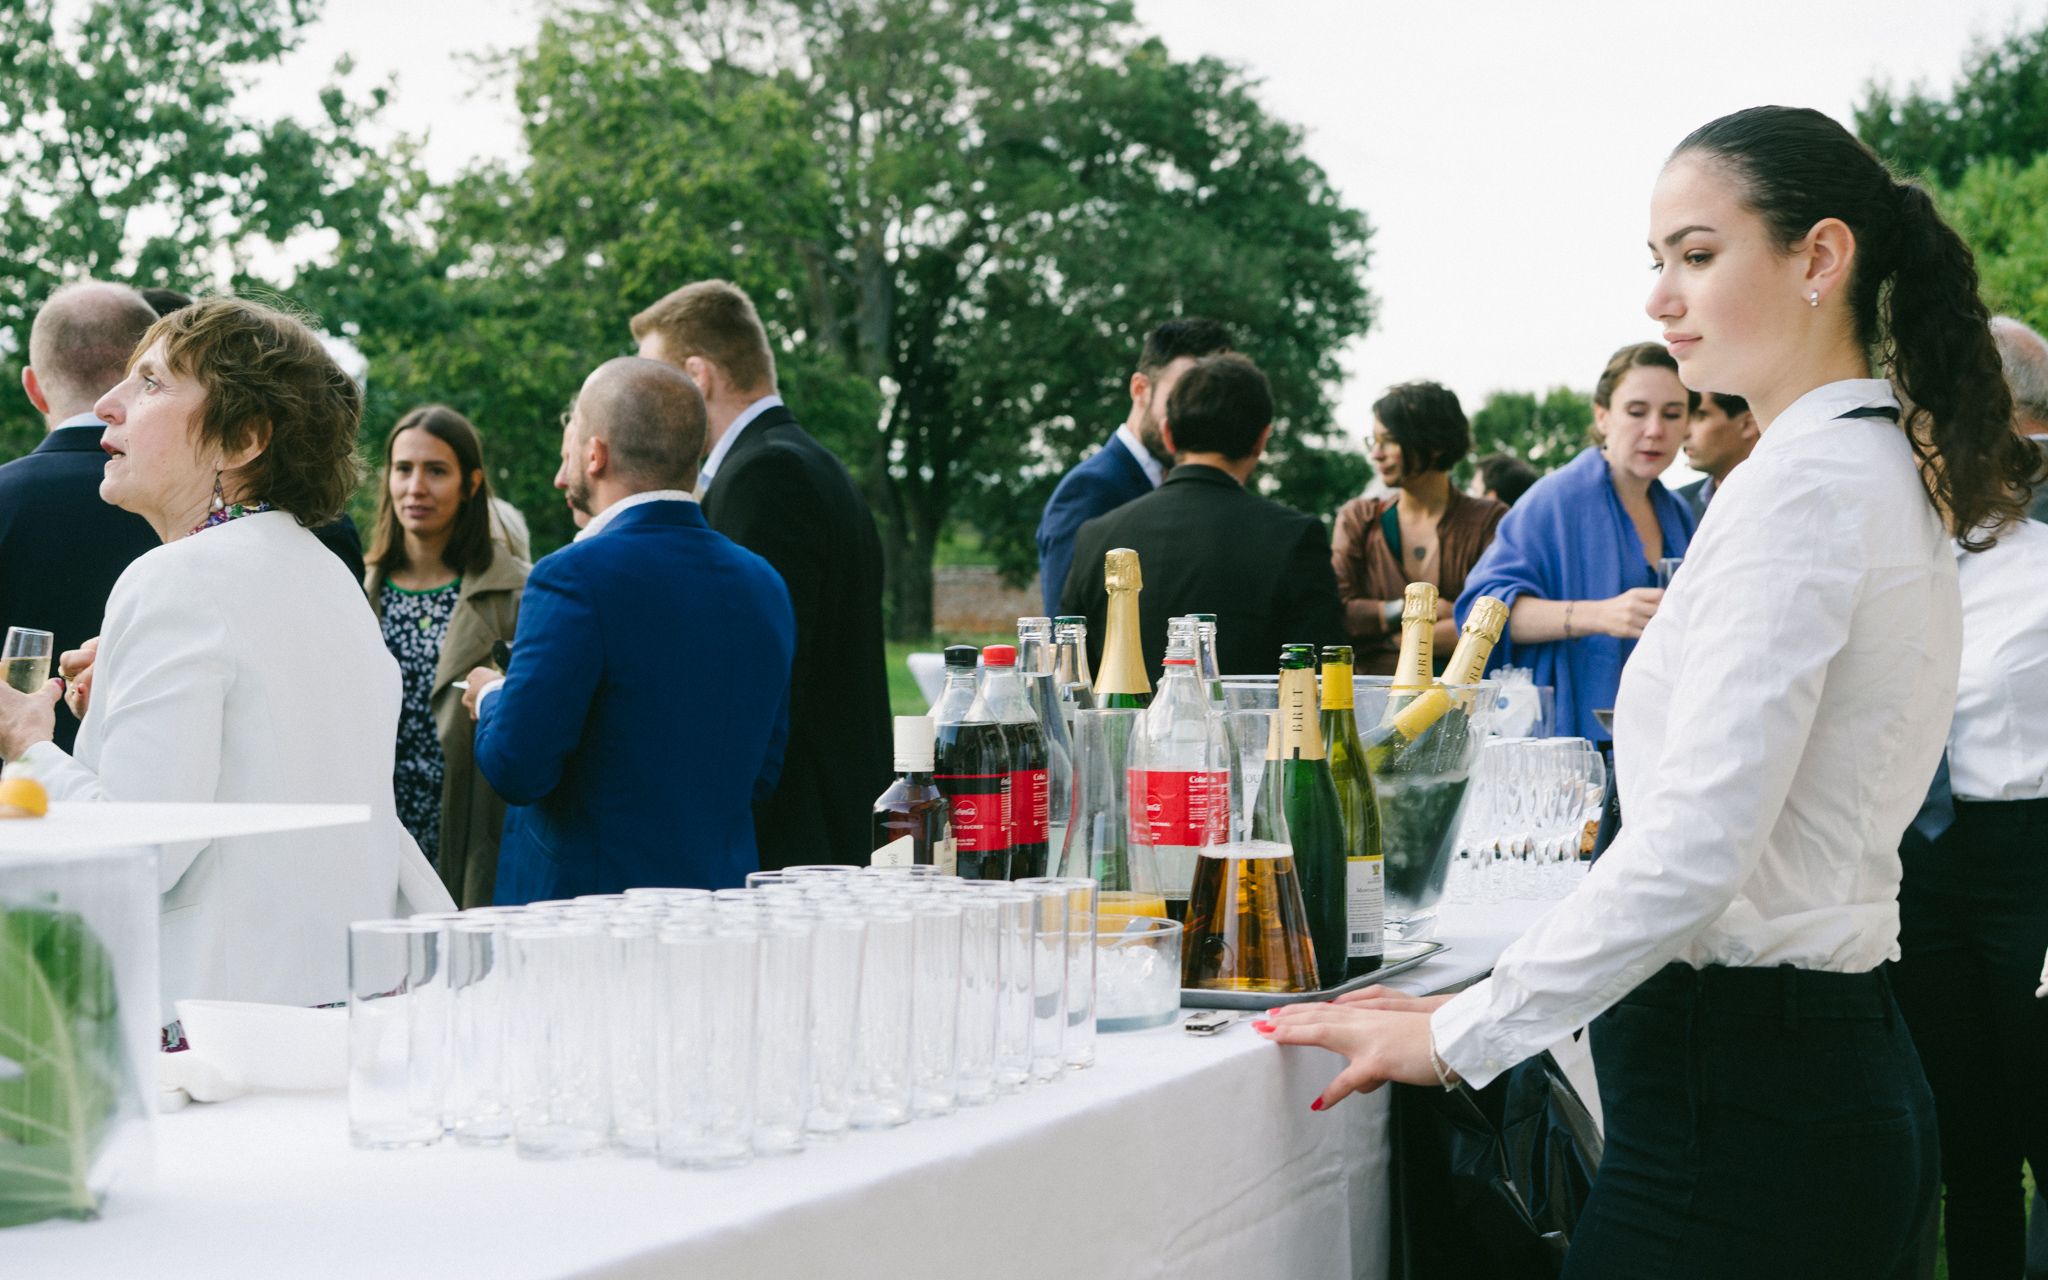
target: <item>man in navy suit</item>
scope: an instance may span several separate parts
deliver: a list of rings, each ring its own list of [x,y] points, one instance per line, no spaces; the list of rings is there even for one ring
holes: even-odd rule
[[[32,453],[0,467],[0,627],[17,626],[54,632],[54,658],[98,636],[106,602],[116,580],[132,560],[161,543],[145,519],[101,501],[98,491],[106,459],[99,442],[105,425],[92,412],[99,397],[122,380],[129,357],[157,316],[139,292],[122,285],[87,281],[60,289],[49,298],[32,323],[23,385],[28,398],[45,418],[48,434]],[[66,752],[72,749],[79,721],[67,710],[58,715],[53,741]]]
[[[584,382],[566,428],[556,485],[589,521],[573,543],[537,562],[528,580],[508,671],[473,670],[467,697],[478,722],[474,757],[488,781],[510,804],[499,860],[497,902],[514,904],[643,886],[738,887],[758,864],[752,805],[776,786],[785,750],[795,625],[788,589],[768,562],[709,528],[692,494],[706,430],[705,402],[682,372],[655,361],[626,357],[607,361]]]
[[[1990,326],[2014,402],[2016,431],[2042,452],[2042,478],[2035,485],[2028,514],[2034,520],[2048,522],[2048,343],[2030,327],[2011,317],[1993,317]],[[2036,1211],[2042,1215],[2036,1240],[2040,1247],[2038,1274],[2048,1276],[2048,1211],[2048,1203],[2041,1200],[2037,1191]]]
[[[1745,398],[1729,394],[1709,392],[1700,396],[1691,417],[1684,447],[1689,465],[1706,474],[1702,479],[1678,489],[1675,494],[1692,510],[1696,520],[1704,517],[1707,505],[1731,472],[1748,457],[1760,438],[1760,427]]]
[[[1200,358],[1232,350],[1229,333],[1220,323],[1196,316],[1166,321],[1153,329],[1145,339],[1137,369],[1129,378],[1130,409],[1125,422],[1103,447],[1066,473],[1048,501],[1036,533],[1045,615],[1056,615],[1063,586],[1071,565],[1075,535],[1083,523],[1157,490],[1174,458],[1161,440],[1160,423],[1169,397],[1180,376]]]

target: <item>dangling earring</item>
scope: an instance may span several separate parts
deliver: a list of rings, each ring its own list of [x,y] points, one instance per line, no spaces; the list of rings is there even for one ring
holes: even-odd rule
[[[222,480],[222,472],[217,469],[210,507],[210,512],[218,513],[226,509]]]
[[[1810,292],[1809,297],[1809,303],[1811,307],[1817,308],[1820,301],[1820,296],[1819,291],[1815,290]]]

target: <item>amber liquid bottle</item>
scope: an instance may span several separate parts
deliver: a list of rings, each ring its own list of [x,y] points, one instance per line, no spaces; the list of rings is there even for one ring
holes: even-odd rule
[[[1105,554],[1105,585],[1107,600],[1102,668],[1093,685],[1095,707],[1144,709],[1149,704],[1152,691],[1141,650],[1140,637],[1139,594],[1143,586],[1137,552],[1130,549],[1112,549]]]
[[[895,766],[898,777],[874,804],[871,821],[871,866],[931,865],[945,875],[955,873],[956,859],[948,800],[935,781],[935,728],[930,716],[899,716],[894,719]]]

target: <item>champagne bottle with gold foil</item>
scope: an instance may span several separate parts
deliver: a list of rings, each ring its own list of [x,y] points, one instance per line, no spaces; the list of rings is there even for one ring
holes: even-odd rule
[[[1343,814],[1321,733],[1313,645],[1286,645],[1280,660],[1279,708],[1274,720],[1253,823],[1253,839],[1283,841],[1290,846],[1299,875],[1318,972],[1325,984],[1336,985],[1345,969],[1347,942],[1347,863]]]
[[[1328,646],[1321,650],[1322,709],[1321,726],[1344,823],[1347,876],[1347,915],[1346,980],[1378,970],[1384,961],[1384,864],[1379,805],[1358,737],[1354,714],[1354,654],[1351,646]]]
[[[1438,589],[1429,582],[1410,583],[1405,590],[1401,626],[1401,643],[1391,689],[1394,694],[1413,693],[1428,689],[1434,681],[1434,632],[1439,608]]]
[[[1095,705],[1104,708],[1143,708],[1149,704],[1152,690],[1141,650],[1139,600],[1142,583],[1138,554],[1133,550],[1121,548],[1108,551],[1105,557],[1105,587],[1107,598],[1104,644],[1101,667],[1093,686]]]
[[[1391,717],[1366,748],[1367,764],[1375,775],[1385,770],[1409,746],[1450,713],[1455,714],[1458,728],[1447,727],[1447,731],[1460,731],[1466,720],[1465,711],[1456,707],[1449,691],[1442,686],[1474,683],[1482,677],[1493,649],[1507,625],[1509,606],[1494,597],[1482,596],[1475,602],[1442,679],[1402,706],[1390,699]]]

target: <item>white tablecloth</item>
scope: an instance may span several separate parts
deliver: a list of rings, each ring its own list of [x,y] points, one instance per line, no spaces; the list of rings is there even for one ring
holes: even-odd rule
[[[1097,1066],[1021,1096],[881,1134],[864,1134],[734,1171],[692,1174],[613,1156],[545,1165],[449,1144],[412,1152],[358,1152],[347,1145],[345,1103],[339,1094],[255,1097],[193,1108],[161,1118],[155,1185],[128,1189],[97,1223],[47,1223],[0,1233],[0,1274],[46,1277],[647,1277],[888,1277],[892,1280],[1174,1276],[1380,1277],[1386,1268],[1386,1095],[1351,1100],[1325,1115],[1307,1109],[1341,1061],[1322,1051],[1277,1049],[1239,1025],[1205,1040],[1173,1028],[1100,1038]],[[1448,912],[1443,935],[1454,950],[1402,980],[1412,990],[1443,990],[1480,976],[1503,941],[1542,909],[1538,903]]]

